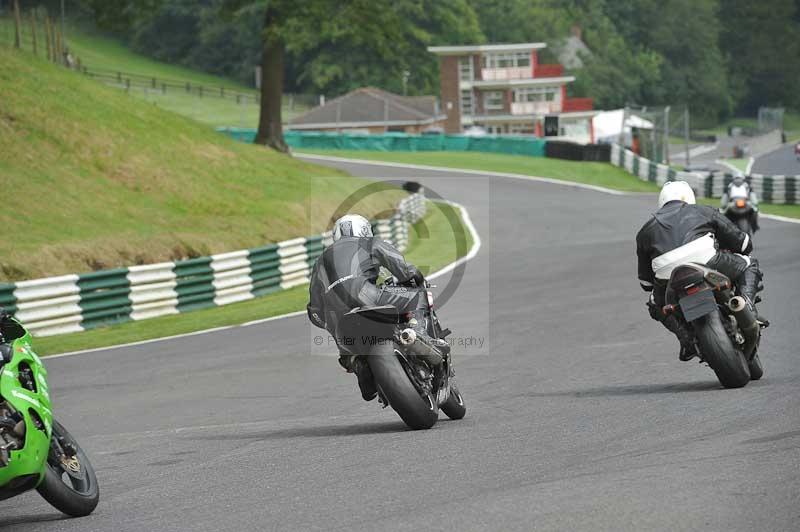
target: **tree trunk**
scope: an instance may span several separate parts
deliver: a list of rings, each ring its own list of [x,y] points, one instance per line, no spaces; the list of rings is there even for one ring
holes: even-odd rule
[[[284,71],[284,43],[279,33],[278,23],[279,19],[272,1],[267,8],[264,22],[261,89],[261,101],[258,131],[254,143],[266,145],[278,151],[286,153],[288,149],[283,136],[281,111]]]

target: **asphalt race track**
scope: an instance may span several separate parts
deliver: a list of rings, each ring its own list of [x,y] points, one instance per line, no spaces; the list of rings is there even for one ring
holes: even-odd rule
[[[766,175],[800,175],[800,161],[794,151],[794,143],[789,143],[769,153],[760,156],[756,159],[752,169],[752,173],[758,173]]]
[[[773,321],[761,345],[766,377],[739,390],[722,390],[709,367],[677,361],[677,342],[647,315],[635,275],[634,235],[656,204],[654,195],[615,195],[540,182],[389,168],[370,165],[339,164],[353,173],[368,176],[413,176],[443,196],[467,206],[484,245],[468,266],[456,295],[441,308],[440,318],[461,337],[484,337],[485,345],[455,358],[456,369],[469,411],[464,421],[441,420],[431,431],[409,432],[394,412],[360,400],[355,379],[340,370],[335,359],[312,349],[314,331],[303,317],[47,361],[57,414],[92,457],[101,485],[101,502],[94,516],[66,520],[34,492],[0,503],[0,531],[140,531],[419,530],[796,530],[800,521],[800,281],[800,225],[764,220],[755,240],[767,287],[761,309]]]

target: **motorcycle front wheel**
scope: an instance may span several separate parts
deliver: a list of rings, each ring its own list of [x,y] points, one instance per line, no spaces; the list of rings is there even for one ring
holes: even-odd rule
[[[466,413],[466,407],[462,396],[456,385],[451,382],[450,390],[450,394],[448,398],[444,403],[440,405],[440,409],[451,419],[456,420],[462,419]]]
[[[753,357],[748,364],[750,375],[751,380],[759,380],[763,376],[764,370],[763,366],[760,360],[758,353],[756,353]]]
[[[750,222],[747,217],[741,217],[736,220],[736,224],[740,230],[748,234],[751,238],[753,235],[753,231]]]
[[[37,488],[40,495],[55,508],[68,515],[75,517],[87,516],[93,512],[99,501],[99,489],[95,472],[88,458],[78,443],[66,429],[58,421],[53,420],[53,431],[52,438],[72,447],[75,451],[73,456],[62,455],[57,457],[51,453],[46,464],[45,478]]]

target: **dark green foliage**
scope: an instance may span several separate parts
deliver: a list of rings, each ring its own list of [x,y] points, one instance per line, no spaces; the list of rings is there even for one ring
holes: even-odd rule
[[[760,105],[800,108],[800,0],[300,0],[82,0],[83,10],[91,13],[98,25],[124,35],[135,49],[163,60],[252,82],[254,66],[261,60],[264,14],[269,1],[286,18],[279,35],[285,44],[285,92],[339,95],[359,86],[372,86],[412,94],[438,93],[437,59],[425,50],[429,45],[545,41],[550,46],[540,54],[542,62],[555,62],[557,46],[578,25],[593,55],[584,58],[585,67],[573,73],[578,79],[569,89],[574,96],[594,96],[597,107],[612,108],[631,103],[654,105],[688,103],[697,121],[711,123],[737,113],[753,113]]]

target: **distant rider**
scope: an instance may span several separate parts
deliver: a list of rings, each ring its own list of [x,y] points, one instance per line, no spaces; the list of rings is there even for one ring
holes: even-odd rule
[[[399,286],[377,288],[376,284],[381,266],[385,267],[402,285],[414,281],[417,286],[424,286],[424,277],[415,266],[406,262],[402,254],[389,243],[373,235],[369,221],[360,215],[350,214],[337,219],[332,230],[333,244],[327,247],[314,266],[310,281],[310,301],[307,308],[309,318],[314,325],[326,329],[335,339],[338,322],[345,313],[357,307],[371,305],[394,305],[402,313],[414,311],[418,306],[419,292]],[[371,371],[365,360],[339,346],[340,355],[339,362],[347,371],[356,373],[363,398],[368,401],[377,396]]]
[[[749,255],[753,247],[749,236],[712,207],[695,204],[695,195],[688,183],[682,181],[666,182],[659,195],[657,212],[646,222],[637,235],[638,276],[643,290],[652,292],[648,306],[652,318],[660,322],[678,337],[681,343],[679,358],[683,361],[689,360],[697,354],[688,325],[673,314],[665,317],[661,311],[665,303],[665,288],[673,268],[682,263],[693,262],[704,264],[727,276],[737,285],[740,294],[748,299],[753,308],[762,275],[757,260]]]
[[[741,199],[749,200],[752,209],[748,216],[749,221],[754,233],[759,229],[758,222],[758,197],[744,177],[740,176],[735,176],[725,189],[720,200],[720,212],[725,214],[728,209],[730,200]]]

